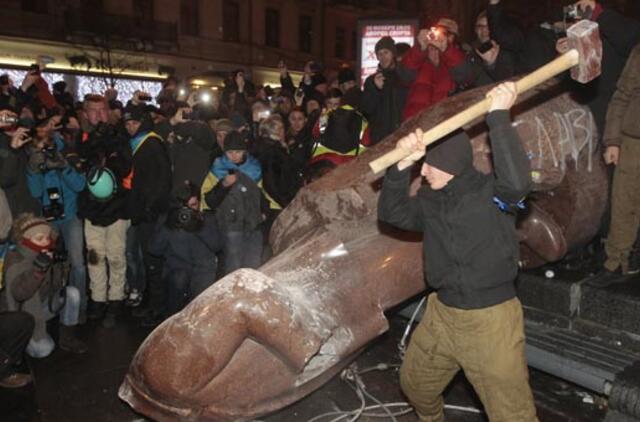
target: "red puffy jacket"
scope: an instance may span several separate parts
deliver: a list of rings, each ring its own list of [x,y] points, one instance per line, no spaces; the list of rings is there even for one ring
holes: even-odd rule
[[[449,72],[450,69],[462,63],[465,57],[463,52],[456,46],[450,46],[440,55],[440,64],[437,68],[429,61],[427,51],[421,51],[419,44],[416,43],[403,57],[402,62],[405,67],[412,70],[417,70],[416,78],[409,90],[403,113],[404,120],[408,119],[422,110],[438,102],[447,97],[455,88],[455,83]]]

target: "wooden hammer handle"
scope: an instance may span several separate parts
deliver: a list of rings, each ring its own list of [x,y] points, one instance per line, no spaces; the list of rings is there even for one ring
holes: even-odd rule
[[[491,104],[491,98],[485,98],[470,107],[440,123],[424,133],[422,138],[422,142],[425,147],[460,128],[466,124],[483,115],[488,112]],[[580,63],[578,50],[572,49],[557,58],[551,62],[522,78],[516,82],[516,88],[519,95]],[[373,172],[377,173],[397,163],[408,156],[414,153],[400,148],[397,148],[370,162],[369,165]]]

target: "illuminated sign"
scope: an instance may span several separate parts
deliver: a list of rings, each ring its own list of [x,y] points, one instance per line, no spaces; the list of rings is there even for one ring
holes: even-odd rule
[[[378,65],[378,60],[375,53],[375,45],[383,36],[391,36],[394,40],[396,44],[403,43],[413,46],[418,28],[418,20],[394,19],[388,20],[363,20],[358,22],[358,54],[359,74],[361,86],[363,86],[365,81],[368,76],[376,72]]]

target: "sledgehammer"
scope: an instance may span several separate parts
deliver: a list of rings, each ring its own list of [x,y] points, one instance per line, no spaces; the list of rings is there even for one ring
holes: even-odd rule
[[[569,50],[551,62],[516,82],[517,92],[520,94],[540,84],[571,68],[571,77],[581,83],[587,83],[601,74],[602,45],[597,23],[587,20],[583,20],[568,28],[567,33]],[[491,99],[487,97],[472,106],[440,123],[423,134],[422,141],[425,147],[458,129],[489,111]],[[375,174],[391,166],[412,154],[412,152],[400,148],[396,148],[388,153],[370,162],[369,165]]]

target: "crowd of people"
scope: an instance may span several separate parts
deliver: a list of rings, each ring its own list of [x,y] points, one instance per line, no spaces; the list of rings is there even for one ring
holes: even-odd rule
[[[561,17],[558,22],[526,30],[507,19],[500,0],[491,0],[475,22],[475,40],[463,44],[457,22],[444,17],[418,32],[414,47],[398,46],[391,37],[382,37],[375,46],[379,69],[359,86],[354,70],[342,67],[334,80],[328,80],[321,62],[307,62],[302,79],[296,87],[284,62],[279,63],[281,87],[255,86],[241,69],[230,73],[220,90],[186,89],[175,76],[167,79],[155,101],[142,90],[125,99],[112,89],[74,99],[61,80],[50,88],[35,65],[19,84],[7,75],[0,76],[0,203],[1,217],[0,386],[18,387],[31,381],[24,369],[23,352],[34,358],[46,357],[57,347],[75,353],[84,353],[88,347],[76,336],[75,329],[88,320],[101,320],[104,327],[112,327],[127,307],[145,326],[153,326],[178,311],[219,278],[241,267],[257,268],[269,258],[268,232],[279,212],[291,202],[300,188],[390,135],[407,119],[457,92],[505,80],[548,62],[563,50],[567,19],[584,18],[598,21],[604,44],[603,74],[596,82],[580,89],[593,114],[603,137],[608,106],[629,55],[640,38],[640,24],[591,0],[578,1],[579,16]],[[619,153],[619,134],[611,134],[604,158],[615,165],[625,157]],[[48,331],[47,321],[59,317],[57,336]],[[623,245],[617,262],[628,258],[631,248]]]

